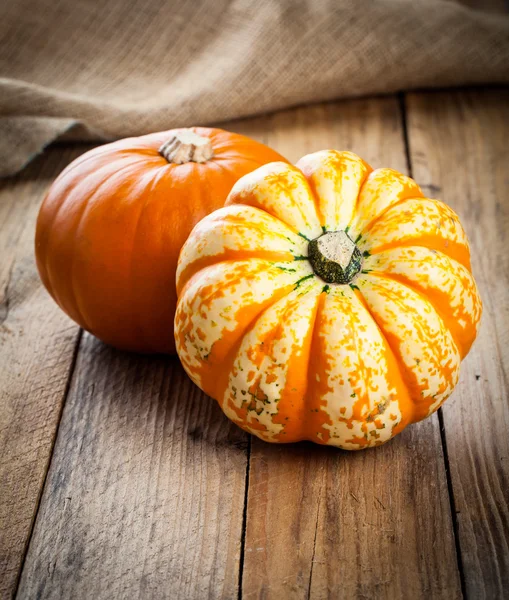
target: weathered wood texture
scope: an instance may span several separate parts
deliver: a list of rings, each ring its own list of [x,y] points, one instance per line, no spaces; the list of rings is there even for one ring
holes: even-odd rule
[[[272,446],[253,438],[249,476],[248,505],[242,588],[244,598],[453,598],[461,594],[438,419],[435,414],[431,419],[412,427],[386,446],[360,453],[349,453],[304,445]],[[385,98],[333,104],[285,112],[271,118],[268,143],[293,160],[306,153],[328,147],[354,150],[375,166],[391,166],[403,172],[407,170],[402,120],[397,98]]]
[[[245,482],[247,435],[226,420],[216,404],[202,394],[185,375],[176,359],[128,355],[109,348],[85,333],[80,349],[70,391],[63,414],[52,461],[19,589],[18,598],[205,598],[234,597],[237,589]]]
[[[509,256],[507,251],[509,234],[509,90],[413,94],[407,98],[409,142],[414,177],[430,193],[444,200],[458,212],[470,239],[473,271],[479,286],[484,305],[480,334],[462,368],[462,374],[458,390],[443,408],[445,430],[467,596],[476,599],[506,598],[509,593],[509,387],[507,377],[509,365]]]
[[[9,597],[14,588],[49,460],[69,373],[73,374],[18,591],[18,598],[237,598],[240,579],[243,598],[458,598],[461,591],[443,449],[437,416],[410,428],[386,446],[356,454],[310,445],[274,446],[252,439],[248,475],[248,502],[243,545],[243,514],[249,451],[249,437],[228,422],[216,405],[191,385],[176,360],[123,354],[107,347],[85,333],[73,367],[73,353],[79,332],[41,289],[32,259],[33,223],[45,188],[72,156],[58,147],[0,190],[0,285],[6,289],[0,328],[0,375],[2,402],[0,438],[1,596]],[[406,101],[410,157],[414,176],[429,194],[441,196],[459,212],[472,240],[473,266],[486,307],[480,337],[464,364],[460,387],[444,407],[443,416],[466,590],[468,598],[502,598],[508,587],[508,409],[507,404],[508,260],[504,252],[508,222],[508,92],[495,91],[412,94]],[[407,171],[401,112],[396,98],[379,98],[311,107],[224,125],[267,142],[294,161],[305,153],[329,146],[357,151],[374,166],[388,165]]]
[[[34,262],[33,251],[34,225],[39,205],[48,186],[64,166],[79,153],[60,150],[51,151],[36,161],[19,176],[3,181],[0,186],[0,471],[0,597],[9,597],[15,588],[52,450],[78,334],[78,329],[57,307],[40,285]]]

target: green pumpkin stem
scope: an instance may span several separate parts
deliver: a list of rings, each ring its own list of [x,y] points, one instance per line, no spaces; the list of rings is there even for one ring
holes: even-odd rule
[[[360,271],[362,267],[362,255],[360,251],[345,231],[335,231],[326,233],[309,242],[308,251],[308,258],[315,273],[327,283],[340,284],[349,284]]]

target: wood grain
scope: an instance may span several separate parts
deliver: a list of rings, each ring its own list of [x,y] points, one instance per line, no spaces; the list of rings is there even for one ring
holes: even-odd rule
[[[78,334],[78,329],[57,307],[42,287],[36,271],[33,252],[34,226],[39,205],[49,184],[71,159],[77,156],[83,149],[70,151],[61,149],[49,152],[30,165],[21,176],[4,180],[0,186],[0,457],[0,597],[8,597],[14,592],[52,450]]]
[[[507,377],[509,366],[509,261],[507,250],[509,235],[509,90],[413,94],[407,100],[410,148],[414,177],[437,197],[442,198],[460,215],[471,243],[473,271],[484,303],[484,312],[479,336],[463,365],[459,388],[443,408],[445,429],[467,597],[492,599],[508,597],[509,585],[509,388]]]
[[[353,454],[307,444],[272,446],[248,437],[228,422],[216,405],[191,385],[175,359],[124,354],[107,347],[86,333],[81,341],[51,463],[20,582],[18,598],[238,598],[240,582],[242,598],[460,598],[461,588],[438,416],[411,427],[384,447]],[[474,272],[480,284],[485,310],[481,334],[463,368],[460,387],[446,404],[443,412],[460,553],[468,598],[501,598],[508,587],[508,465],[507,346],[509,342],[508,263],[505,250],[508,222],[508,92],[495,91],[412,94],[406,103],[412,172],[428,194],[441,196],[459,212],[472,240]],[[70,370],[77,331],[40,288],[32,259],[33,220],[44,189],[72,155],[59,148],[0,191],[1,244],[0,283],[5,288],[13,256],[12,274],[2,311],[9,331],[0,330],[0,372],[4,411],[0,417],[0,459],[2,559],[0,596],[12,593],[44,478]],[[407,170],[401,113],[397,98],[377,98],[309,107],[222,125],[268,143],[294,161],[307,152],[328,147],[354,150],[376,166]],[[245,532],[243,518],[247,466],[249,487]]]
[[[81,344],[71,387],[63,414],[52,461],[20,584],[18,598],[234,598],[237,592],[246,467],[247,435],[226,420],[215,402],[204,396],[188,379],[176,359],[131,355],[108,348],[86,333]]]
[[[253,438],[249,474],[248,506],[242,584],[243,598],[431,598],[457,598],[461,595],[438,419],[435,414],[431,419],[413,426],[384,447],[359,453],[350,453],[307,445],[272,446]],[[293,160],[308,152],[328,147],[354,150],[375,166],[390,166],[403,172],[407,170],[401,115],[396,97],[332,104],[284,112],[271,118],[268,143]]]

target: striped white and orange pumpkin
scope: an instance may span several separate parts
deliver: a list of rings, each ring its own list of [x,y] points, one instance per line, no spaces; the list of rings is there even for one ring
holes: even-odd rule
[[[352,450],[385,443],[408,425],[432,414],[452,392],[458,380],[459,366],[476,336],[482,306],[471,271],[468,242],[457,215],[441,201],[426,198],[411,178],[387,168],[375,170],[351,152],[324,151],[305,156],[295,166],[273,162],[241,178],[231,191],[225,206],[197,224],[181,251],[177,274],[178,305],[175,323],[176,347],[185,369],[196,385],[218,401],[226,415],[242,428],[269,442],[292,442],[304,439]]]

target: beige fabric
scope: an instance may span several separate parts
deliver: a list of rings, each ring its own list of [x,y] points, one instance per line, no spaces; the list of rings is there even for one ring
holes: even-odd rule
[[[309,102],[422,87],[509,82],[509,17],[482,13],[445,0],[230,0],[17,0],[1,3],[0,20],[0,172],[4,175],[17,171],[48,143],[77,124],[80,137],[106,139],[136,135],[172,127],[212,123]]]

